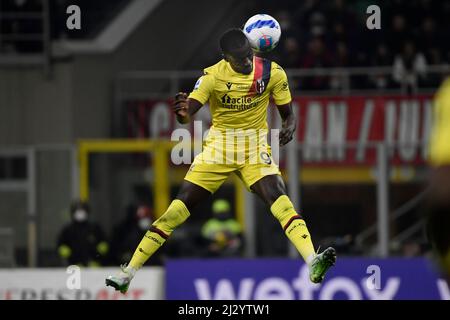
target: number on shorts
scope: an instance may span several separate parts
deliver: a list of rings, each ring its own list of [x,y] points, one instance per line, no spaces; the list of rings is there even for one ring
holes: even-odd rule
[[[270,155],[266,152],[262,152],[261,151],[260,156],[263,162],[270,165],[272,162]]]

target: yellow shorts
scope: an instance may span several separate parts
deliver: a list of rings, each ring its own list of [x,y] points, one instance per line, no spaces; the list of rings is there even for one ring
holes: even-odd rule
[[[251,191],[250,187],[259,180],[265,176],[278,174],[281,175],[278,165],[273,160],[269,148],[262,151],[258,151],[259,161],[255,161],[251,162],[247,161],[243,163],[214,163],[214,161],[208,161],[210,156],[206,156],[204,151],[196,156],[191,166],[184,179],[197,185],[213,193],[222,185],[231,173],[236,174],[243,182],[248,190]]]

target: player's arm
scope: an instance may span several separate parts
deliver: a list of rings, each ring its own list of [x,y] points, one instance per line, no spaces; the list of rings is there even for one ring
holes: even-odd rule
[[[289,88],[287,76],[285,72],[281,67],[274,63],[273,73],[272,73],[274,84],[272,91],[272,95],[280,115],[282,119],[282,126],[279,137],[280,145],[282,146],[286,144],[292,140],[294,133],[296,129],[296,123],[295,116],[292,109],[291,100],[292,102],[291,94]]]
[[[292,109],[291,103],[286,104],[282,105],[277,105],[277,108],[282,119],[282,128],[280,132],[279,139],[281,147],[282,146],[286,144],[293,139],[293,136],[296,129],[296,123],[295,116]]]
[[[180,92],[176,95],[175,100],[173,107],[173,110],[177,116],[177,121],[180,123],[185,124],[190,122],[193,115],[208,101],[211,94],[214,88],[215,80],[214,76],[205,72],[205,74],[198,79],[195,85],[193,90],[189,96],[184,92]]]
[[[177,117],[177,121],[182,124],[185,124],[190,122],[193,115],[201,108],[203,104],[196,100],[197,99],[189,98],[187,94],[180,91],[175,97],[175,101],[173,105],[173,110]]]

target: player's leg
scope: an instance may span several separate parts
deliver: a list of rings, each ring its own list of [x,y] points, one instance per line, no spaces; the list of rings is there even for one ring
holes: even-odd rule
[[[263,177],[251,185],[251,190],[260,196],[269,206],[272,213],[280,223],[287,237],[291,241],[310,268],[310,278],[312,282],[317,283],[322,281],[327,271],[335,263],[336,255],[334,248],[327,248],[321,254],[316,254],[314,248],[310,234],[305,221],[302,217],[295,209],[292,203],[286,193],[286,187],[280,175],[276,174],[272,174]]]
[[[111,276],[106,279],[106,284],[114,287],[122,292],[126,292],[130,282],[136,272],[164,243],[176,227],[183,223],[189,216],[192,208],[217,190],[235,169],[233,166],[210,163],[204,160],[205,158],[204,153],[200,153],[195,159],[185,177],[181,188],[176,198],[162,216],[152,224],[152,228],[147,232],[139,244],[130,262],[117,277]]]
[[[315,255],[315,251],[312,243],[310,234],[307,228],[304,220],[301,216],[295,209],[292,203],[286,193],[286,189],[282,178],[278,175],[268,175],[259,180],[251,186],[252,191],[256,193],[270,208],[271,211],[274,216],[280,223],[287,236],[297,249],[306,262],[311,262]]]
[[[184,180],[180,190],[177,196],[171,203],[163,215],[155,221],[147,232],[138,246],[131,260],[128,265],[136,270],[142,267],[147,260],[162,246],[176,228],[184,222],[190,215],[190,210],[196,206],[201,201],[208,197],[212,193],[207,190],[191,182]]]
[[[162,216],[152,224],[152,228],[145,235],[135,252],[129,264],[130,267],[136,270],[140,268],[148,259],[167,239],[176,227],[183,223],[190,215],[189,211],[193,208],[200,202],[216,191],[223,183],[228,178],[229,174],[235,170],[233,166],[215,163],[210,157],[210,153],[204,151],[196,156],[184,179],[182,186],[176,198]],[[215,145],[207,149],[214,149]]]
[[[184,180],[177,197],[173,200],[164,214],[152,224],[151,228],[146,233],[139,244],[127,266],[122,269],[118,276],[109,276],[106,280],[106,285],[111,286],[123,293],[127,291],[130,283],[135,274],[145,263],[165,242],[174,230],[188,218],[190,214],[190,210],[196,206],[201,201],[211,195],[211,192],[191,182]]]

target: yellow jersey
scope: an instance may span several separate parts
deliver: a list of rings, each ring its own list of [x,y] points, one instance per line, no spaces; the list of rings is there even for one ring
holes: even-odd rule
[[[287,78],[285,71],[279,65],[274,62],[255,56],[253,60],[253,70],[251,74],[246,75],[235,72],[227,61],[222,60],[214,65],[204,69],[204,75],[199,78],[194,88],[189,97],[198,101],[202,104],[209,102],[210,110],[212,118],[212,128],[221,131],[228,129],[254,129],[259,130],[268,128],[267,121],[267,108],[269,104],[270,97],[272,96],[276,105],[283,105],[292,101]]]
[[[446,165],[450,165],[450,78],[447,78],[441,86],[434,99],[434,113],[433,126],[430,143],[430,163],[435,166]]]

